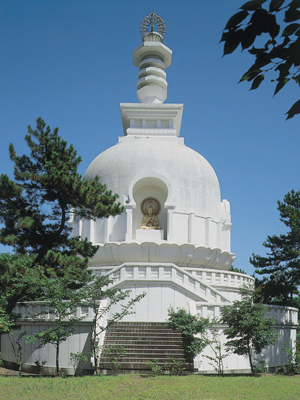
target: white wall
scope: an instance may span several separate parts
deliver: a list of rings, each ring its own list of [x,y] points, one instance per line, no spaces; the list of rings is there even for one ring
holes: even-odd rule
[[[220,316],[220,304],[201,304],[192,300],[193,297],[189,291],[185,291],[172,283],[159,284],[151,283],[137,283],[133,285],[122,284],[122,290],[132,289],[132,297],[147,291],[147,296],[133,307],[134,314],[127,316],[123,321],[164,321],[168,318],[167,311],[169,306],[184,308],[193,314],[198,313],[204,317],[214,318]],[[289,307],[271,306],[266,306],[268,316],[272,314],[276,321],[274,327],[279,336],[277,343],[266,348],[263,353],[269,369],[274,370],[287,364],[287,356],[283,349],[284,343],[288,343],[290,347],[294,347],[296,338],[296,330],[298,325],[297,310]],[[86,319],[75,325],[75,333],[60,345],[60,360],[61,372],[73,375],[74,371],[70,358],[71,353],[82,352],[88,355],[91,351],[90,337],[92,314],[92,310],[78,307],[75,315],[86,315]],[[55,374],[55,347],[50,344],[45,346],[41,349],[36,349],[38,342],[29,344],[23,344],[25,352],[22,371],[34,372],[36,359],[41,363],[46,359],[44,373]],[[25,331],[34,333],[55,325],[46,310],[43,320],[34,320],[26,319],[26,315],[30,312],[39,307],[38,302],[28,302],[29,306],[19,306],[16,311],[20,312],[22,317],[20,321],[22,328],[14,332],[17,335]],[[239,356],[235,354],[229,354],[224,360],[224,372],[250,372],[249,359],[245,356]],[[214,373],[214,368],[205,356],[214,356],[212,351],[208,345],[202,353],[196,356],[194,366],[199,372]],[[1,336],[1,354],[4,361],[12,363],[16,362],[7,333]],[[223,333],[226,326],[217,323],[216,327],[219,332],[219,338],[222,344],[222,354],[226,354],[224,346],[226,339]],[[151,271],[153,279],[161,272],[155,269]],[[121,305],[112,309],[108,317],[114,312],[120,311]],[[89,362],[84,368],[93,368]]]
[[[74,325],[75,333],[60,345],[59,360],[61,371],[67,374],[74,374],[74,369],[70,359],[71,353],[82,352],[86,354],[91,354],[91,348],[90,336],[91,328],[91,323],[86,322],[82,322]],[[46,361],[45,367],[42,373],[49,374],[56,374],[56,350],[53,344],[48,344],[40,349],[36,349],[39,342],[29,343],[25,344],[24,339],[23,342],[24,355],[22,360],[23,364],[22,371],[35,372],[35,361],[39,361],[42,365],[42,361]],[[25,331],[32,333],[36,333],[44,329],[48,329],[55,325],[49,321],[44,322],[40,321],[35,322],[29,321],[22,321],[21,329],[14,331],[16,336]],[[1,356],[3,360],[13,363],[17,363],[15,357],[12,351],[12,347],[9,339],[8,334],[1,334]],[[91,363],[90,362],[84,366],[84,368],[92,369]]]

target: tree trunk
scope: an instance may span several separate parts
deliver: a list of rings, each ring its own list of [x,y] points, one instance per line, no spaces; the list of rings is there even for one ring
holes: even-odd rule
[[[59,341],[57,341],[56,348],[56,367],[57,375],[60,376],[59,363]]]
[[[96,339],[96,329],[97,313],[94,322],[94,326],[92,332],[92,336],[91,340],[92,350],[94,358],[94,372],[97,376],[98,372],[98,361],[97,356]]]
[[[248,342],[248,353],[250,365],[252,374],[256,374],[255,373],[253,366],[251,354],[251,350]]]
[[[97,351],[95,345],[95,340],[94,342],[93,349],[94,353],[94,357],[95,373],[97,376],[98,372],[98,364]]]

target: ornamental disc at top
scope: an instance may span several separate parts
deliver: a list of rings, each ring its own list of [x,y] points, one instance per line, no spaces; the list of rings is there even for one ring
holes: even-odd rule
[[[161,43],[162,41],[166,31],[166,27],[164,22],[161,17],[157,15],[156,15],[153,10],[152,13],[147,16],[142,20],[140,28],[140,32],[144,42],[144,37],[153,32],[158,33],[161,37]],[[154,28],[154,24],[156,27],[158,32],[155,32]],[[150,25],[151,26],[151,30],[149,32],[149,30]]]

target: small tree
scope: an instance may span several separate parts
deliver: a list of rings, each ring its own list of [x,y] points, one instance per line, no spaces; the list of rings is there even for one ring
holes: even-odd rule
[[[228,355],[228,350],[224,352],[224,345],[223,345],[220,337],[220,333],[218,329],[215,325],[219,323],[219,320],[214,319],[208,323],[207,328],[208,340],[207,338],[208,345],[212,352],[213,356],[205,355],[205,357],[209,360],[209,364],[213,366],[214,370],[219,374],[223,374],[224,370],[224,366],[223,361]]]
[[[67,338],[74,334],[74,324],[75,324],[84,318],[82,317],[75,317],[74,312],[76,306],[80,304],[82,300],[82,296],[83,292],[80,290],[74,291],[68,287],[70,281],[65,281],[61,278],[51,279],[53,280],[49,280],[44,288],[45,295],[47,299],[44,303],[53,320],[54,326],[33,334],[27,333],[25,337],[27,342],[32,342],[39,340],[40,342],[37,348],[41,348],[48,344],[53,344],[56,349],[56,367],[57,375],[60,375],[59,356],[60,344],[68,339]],[[39,317],[45,313],[45,310],[40,313],[31,317]]]
[[[88,357],[87,355],[82,353],[82,352],[73,353],[71,352],[70,356],[70,360],[73,366],[75,373],[75,375],[82,375],[83,373],[83,366],[89,362]]]
[[[224,306],[221,310],[221,322],[228,325],[224,332],[228,340],[225,346],[236,354],[248,356],[252,373],[255,374],[254,354],[255,355],[259,356],[264,348],[276,342],[278,338],[278,336],[272,327],[274,320],[265,316],[266,310],[265,306],[260,303],[254,303],[254,298],[255,294],[250,289],[242,289],[241,292],[242,300],[234,302],[232,306]]]
[[[97,374],[102,349],[98,346],[99,336],[112,325],[116,322],[121,320],[126,315],[133,313],[133,307],[135,303],[140,301],[147,293],[143,293],[133,298],[129,298],[131,290],[124,291],[119,288],[108,287],[114,283],[114,279],[110,279],[106,276],[94,276],[91,277],[91,282],[82,289],[83,293],[84,303],[87,306],[92,308],[94,314],[91,338],[92,350],[94,361],[94,365],[95,373]],[[103,317],[110,311],[111,307],[124,301],[127,300],[126,305],[120,303],[121,311],[113,314],[105,326],[101,325],[100,323]],[[101,300],[107,300],[107,305],[102,307],[101,306]]]
[[[105,360],[105,362],[109,364],[109,368],[116,373],[117,372],[118,372],[121,367],[121,363],[120,362],[122,358],[126,355],[126,351],[124,347],[115,345],[113,346],[107,347],[103,349],[101,355]]]
[[[178,309],[176,312],[171,306],[168,311],[169,318],[167,324],[173,331],[182,332],[182,337],[185,357],[187,361],[191,365],[196,355],[200,353],[204,349],[208,343],[208,340],[205,336],[206,329],[209,323],[209,320],[198,316],[189,314],[185,309]],[[197,334],[200,334],[200,337],[196,337]]]

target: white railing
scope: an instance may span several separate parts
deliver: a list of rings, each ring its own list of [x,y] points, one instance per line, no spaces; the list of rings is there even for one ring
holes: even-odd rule
[[[253,286],[255,281],[254,277],[240,273],[233,272],[208,269],[190,268],[185,268],[189,273],[196,277],[204,283],[214,286],[226,286],[240,288],[244,286]]]
[[[272,305],[265,305],[266,309],[266,317],[270,317],[274,319],[276,325],[298,325],[298,309],[291,307]],[[191,301],[189,303],[189,310],[192,315],[199,314],[201,317],[213,319],[214,318],[219,318],[221,309],[225,305],[223,304],[203,303]]]
[[[185,269],[174,264],[159,264],[153,263],[149,265],[148,263],[141,263],[135,264],[129,263],[125,263],[112,269],[106,269],[106,274],[110,279],[114,279],[114,285],[120,284],[125,281],[136,282],[152,282],[172,282],[182,287],[186,290],[204,301],[221,303],[225,304],[229,303],[228,299],[221,293],[207,282],[203,282],[198,276],[192,274]],[[103,274],[103,268],[92,267],[93,272],[97,275]]]
[[[13,311],[17,314],[21,314],[19,319],[26,320],[46,320],[50,321],[55,319],[55,315],[50,311],[54,308],[46,305],[46,302],[40,301],[31,301],[20,304],[17,304]],[[87,322],[92,321],[94,317],[94,313],[92,308],[87,307],[83,306],[77,306],[72,309],[69,317],[78,318],[82,318],[83,321]]]
[[[205,284],[214,286],[231,287],[240,288],[244,286],[254,286],[255,279],[251,276],[240,273],[218,270],[214,269],[178,267],[182,270],[184,270],[190,274],[198,280],[199,280]],[[104,275],[116,268],[109,267],[91,267],[95,274],[100,275]],[[143,264],[142,262],[138,264]],[[130,264],[126,263],[124,264]],[[140,273],[143,274],[143,272]]]
[[[284,306],[272,305],[266,305],[266,316],[269,317],[273,318],[275,320],[275,324],[287,324],[298,325],[298,309],[296,308]]]

